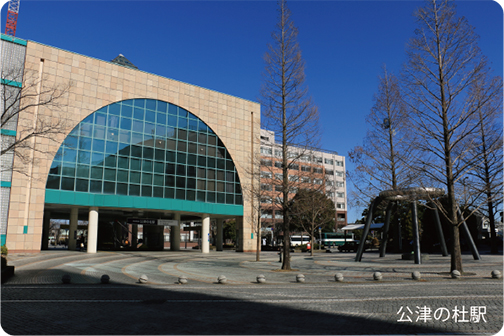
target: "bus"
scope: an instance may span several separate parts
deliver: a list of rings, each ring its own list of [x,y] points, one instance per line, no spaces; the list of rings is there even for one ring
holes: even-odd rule
[[[339,233],[327,232],[323,232],[322,235],[322,244],[327,247],[334,246],[338,246],[343,245],[347,242],[354,242],[354,234],[352,233]]]
[[[291,241],[291,246],[295,246],[304,245],[308,243],[310,243],[310,236],[308,235],[302,235],[304,236],[298,235],[293,235],[290,237]],[[301,242],[301,238],[302,236],[302,240]]]

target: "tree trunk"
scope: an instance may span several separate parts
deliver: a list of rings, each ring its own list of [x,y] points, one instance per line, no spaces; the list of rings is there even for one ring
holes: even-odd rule
[[[459,227],[458,225],[452,225],[452,244],[453,244],[451,256],[451,270],[449,271],[457,270],[462,273],[463,271],[462,267],[461,252],[460,238]]]

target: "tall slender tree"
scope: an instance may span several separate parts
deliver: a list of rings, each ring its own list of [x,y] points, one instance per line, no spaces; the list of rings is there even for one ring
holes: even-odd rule
[[[396,76],[388,72],[384,65],[383,73],[379,78],[378,92],[374,96],[374,105],[366,119],[369,129],[364,140],[363,146],[357,146],[349,152],[349,158],[355,165],[355,171],[347,173],[355,188],[351,201],[357,205],[364,203],[377,196],[380,191],[390,189],[396,189],[408,186],[412,183],[413,175],[408,164],[409,159],[413,154],[413,140],[411,132],[409,132],[406,106],[403,101],[399,81]]]
[[[503,176],[503,141],[502,118],[502,78],[497,77],[490,79],[484,78],[480,81],[476,82],[471,88],[471,95],[474,99],[473,102],[478,110],[475,121],[478,125],[475,136],[475,144],[472,148],[470,160],[474,161],[473,168],[469,173],[472,182],[469,186],[475,199],[475,208],[478,208],[484,215],[488,217],[490,226],[490,233],[491,253],[495,254],[498,253],[498,248],[496,232],[495,217],[498,207],[502,206],[503,194],[503,186],[502,182]]]
[[[282,167],[282,183],[281,187],[283,196],[280,201],[283,215],[283,228],[284,243],[282,269],[291,270],[290,259],[290,240],[289,217],[290,206],[289,191],[293,186],[288,177],[288,170],[304,153],[303,148],[316,147],[316,139],[319,134],[318,129],[318,111],[308,94],[307,88],[304,84],[305,80],[304,68],[305,64],[301,54],[301,50],[297,41],[298,31],[291,18],[291,13],[288,8],[285,0],[279,0],[278,5],[278,22],[272,34],[273,43],[268,45],[268,51],[264,54],[265,68],[261,90],[261,103],[263,107],[263,127],[275,132],[281,145]],[[294,152],[288,150],[294,146],[299,149]]]
[[[416,145],[421,154],[416,156],[415,165],[418,169],[418,174],[427,181],[425,186],[445,186],[447,193],[445,202],[438,202],[441,211],[452,226],[451,270],[463,271],[459,233],[459,227],[462,221],[457,212],[456,185],[461,182],[471,167],[471,162],[464,160],[473,146],[474,134],[477,130],[477,123],[472,122],[479,112],[469,91],[471,86],[487,74],[489,70],[486,59],[482,54],[478,46],[478,36],[465,18],[457,16],[454,2],[447,0],[428,0],[425,5],[414,12],[418,25],[414,36],[407,45],[407,61],[404,67],[404,88],[413,125],[412,129],[419,137]]]

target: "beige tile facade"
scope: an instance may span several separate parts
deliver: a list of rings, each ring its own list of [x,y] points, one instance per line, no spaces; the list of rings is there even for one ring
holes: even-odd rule
[[[22,130],[23,125],[32,125],[37,116],[48,116],[64,121],[67,127],[67,132],[53,139],[37,139],[35,144],[36,150],[28,154],[34,164],[23,167],[23,173],[14,173],[12,181],[7,233],[7,246],[10,251],[40,251],[43,224],[45,185],[49,169],[56,152],[68,133],[87,116],[102,107],[118,101],[135,98],[147,98],[165,101],[179,106],[191,112],[210,126],[225,145],[232,156],[244,189],[252,182],[246,173],[251,164],[252,151],[258,153],[260,146],[258,142],[252,146],[251,139],[257,139],[260,132],[260,104],[185,83],[136,70],[33,42],[28,41],[26,52],[25,72],[42,76],[42,88],[71,84],[71,90],[58,102],[62,105],[57,109],[40,107],[31,109],[20,115],[18,127],[18,137]],[[250,204],[244,191],[244,217],[236,222],[244,222],[240,232],[239,245],[243,251],[255,251],[255,239],[251,240]],[[18,167],[22,163],[15,160],[14,165]]]

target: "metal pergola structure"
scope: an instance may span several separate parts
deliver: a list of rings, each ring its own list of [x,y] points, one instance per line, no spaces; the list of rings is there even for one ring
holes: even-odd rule
[[[412,203],[414,258],[415,264],[421,264],[420,242],[417,209],[417,200],[429,200],[443,196],[445,193],[444,189],[438,188],[433,188],[415,187],[396,190],[388,190],[380,192],[379,196],[373,199],[370,205],[363,231],[363,238],[359,244],[355,260],[357,262],[361,261],[364,250],[364,245],[363,241],[368,235],[372,220],[373,213],[380,202],[384,200],[388,202],[386,210],[386,214],[385,223],[383,229],[383,237],[380,249],[380,257],[384,257],[387,243],[391,216],[392,212],[396,210],[397,201],[408,201]],[[439,216],[438,209],[434,202],[430,202],[434,210],[437,234],[440,242],[441,250],[443,256],[448,256],[448,253],[443,233]],[[474,260],[480,260],[480,256],[472,238],[465,220],[461,223],[462,231],[468,241]],[[459,215],[461,215],[460,209],[457,208]]]

